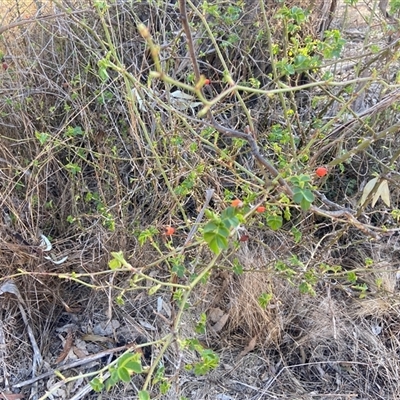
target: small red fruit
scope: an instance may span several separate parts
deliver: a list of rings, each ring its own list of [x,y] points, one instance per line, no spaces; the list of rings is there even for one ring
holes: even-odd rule
[[[208,85],[212,82],[208,79],[205,79],[204,84],[206,85]]]
[[[249,236],[245,234],[241,235],[241,236],[239,240],[241,242],[245,242],[249,240]]]
[[[231,206],[233,207],[237,207],[239,208],[243,206],[243,202],[239,199],[235,199],[231,202]]]
[[[329,170],[325,167],[318,167],[315,172],[318,177],[323,177],[327,175],[328,171]]]
[[[172,236],[175,232],[175,228],[171,227],[172,226],[167,226],[165,229],[165,235],[168,236]]]
[[[5,70],[6,71],[9,67],[7,63],[5,62],[3,62],[2,65],[3,70]]]
[[[266,211],[266,207],[262,206],[260,206],[256,208],[256,212],[259,213],[264,213]]]

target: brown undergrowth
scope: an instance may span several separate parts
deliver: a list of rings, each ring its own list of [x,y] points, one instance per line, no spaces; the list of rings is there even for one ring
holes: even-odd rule
[[[277,16],[279,6],[265,10],[260,2],[205,4],[187,4],[193,43],[184,34],[180,12],[171,2],[75,2],[51,2],[44,5],[4,2],[2,17],[2,34],[0,44],[3,59],[0,74],[0,271],[1,314],[0,323],[0,396],[65,399],[98,398],[88,383],[95,376],[107,377],[108,368],[124,350],[135,349],[154,378],[149,381],[146,374],[135,374],[128,384],[117,383],[103,398],[136,399],[141,388],[146,386],[152,398],[179,399],[400,399],[398,384],[398,231],[398,135],[397,42],[386,43],[392,28],[378,10],[339,5],[333,27],[347,27],[352,12],[365,22],[360,31],[366,40],[344,46],[341,57],[326,57],[316,44],[311,55],[324,63],[286,76],[279,68],[310,40],[323,37],[337,2],[315,8],[315,2],[286,1],[286,12],[303,14],[296,7],[310,8],[310,23],[288,34],[284,12]],[[204,193],[209,187],[215,190],[208,208],[219,215],[238,197],[250,211],[255,204],[267,205],[269,214],[290,212],[277,230],[272,229],[265,214],[253,212],[231,236],[228,248],[216,260],[202,239],[203,220],[193,241],[185,243],[204,203]],[[291,176],[310,175],[314,208],[305,211],[291,197]],[[202,377],[193,372],[203,353],[182,343],[192,338],[219,357],[219,364]],[[183,97],[196,83],[189,46],[193,47],[197,63],[210,84],[203,87],[203,105],[194,97]],[[390,204],[384,195],[372,200],[379,187],[366,191],[367,184],[376,176],[390,188]],[[202,281],[195,286],[181,309],[176,294],[207,269]],[[260,154],[280,172],[276,177],[257,160],[246,134],[258,143]],[[161,48],[157,55],[137,28],[141,22],[150,28],[151,40]],[[130,268],[109,269],[116,252],[122,252]],[[201,107],[221,96],[210,108],[215,120],[197,117]],[[313,172],[321,164],[330,172],[321,180]],[[164,74],[153,80],[149,73],[157,68],[157,60]],[[240,140],[217,126],[241,133]],[[175,227],[173,236],[167,235],[166,227]],[[169,384],[165,394],[159,382]],[[241,90],[231,90],[236,83],[242,84]]]

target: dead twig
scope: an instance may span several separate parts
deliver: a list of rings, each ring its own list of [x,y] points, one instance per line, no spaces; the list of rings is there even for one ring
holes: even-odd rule
[[[57,13],[59,14],[54,14],[32,18],[20,20],[7,25],[2,27],[0,27],[0,35],[9,30],[17,27],[42,21],[64,17],[69,14],[65,13]],[[78,10],[70,13],[71,14],[79,14],[83,12],[83,10]]]
[[[90,355],[82,359],[77,360],[68,364],[63,365],[58,367],[56,370],[61,372],[69,369],[84,365],[109,355],[117,352],[121,352],[127,350],[132,345],[126,345],[104,351],[96,354]],[[12,386],[14,388],[19,388],[27,386],[38,381],[54,375],[54,370],[52,370],[47,372],[28,380],[19,383]]]
[[[0,295],[5,293],[9,293],[15,295],[18,300],[18,304],[21,315],[26,326],[28,335],[31,342],[32,347],[33,351],[33,360],[32,373],[34,376],[41,367],[43,363],[43,359],[38,346],[31,327],[28,320],[27,315],[25,311],[26,305],[16,285],[11,281],[6,281],[0,288]]]

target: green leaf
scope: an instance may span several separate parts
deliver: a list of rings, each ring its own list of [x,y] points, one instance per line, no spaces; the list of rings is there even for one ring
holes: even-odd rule
[[[221,213],[221,217],[222,219],[235,217],[237,211],[236,207],[229,206]]]
[[[208,244],[210,248],[215,254],[219,254],[222,250],[224,250],[228,248],[228,242],[227,238],[224,237],[214,233],[205,233],[204,235],[204,239]]]
[[[160,289],[162,285],[160,284],[158,284],[153,286],[149,289],[148,293],[149,295],[153,295],[154,294]]]
[[[185,275],[186,269],[183,265],[179,264],[177,264],[173,266],[172,271],[174,273],[180,278],[183,278]]]
[[[290,220],[291,216],[291,212],[289,207],[285,207],[284,214],[284,218],[288,221]]]
[[[140,232],[138,239],[141,246],[145,243],[155,235],[159,233],[159,232],[156,228],[152,227],[149,228]]]
[[[294,227],[292,227],[291,230],[291,232],[294,238],[295,242],[295,243],[299,243],[302,237],[302,233],[301,232],[298,228]]]
[[[283,221],[282,216],[278,215],[269,215],[267,218],[267,224],[272,230],[276,231],[282,227]]]
[[[79,136],[83,136],[84,133],[81,127],[79,126],[74,127],[70,126],[68,126],[64,134],[65,137],[72,137]]]
[[[348,272],[347,273],[347,280],[351,283],[355,283],[357,280],[357,276],[355,272],[354,271],[350,271]]]
[[[238,275],[244,274],[243,273],[243,267],[239,264],[235,264],[233,267],[233,272]]]
[[[204,232],[203,235],[204,240],[209,244],[217,235],[215,232]]]
[[[74,175],[81,172],[81,167],[78,165],[74,163],[69,163],[65,165],[65,168],[69,171]]]
[[[111,376],[106,380],[105,385],[105,389],[108,391],[119,382],[119,378],[117,369],[113,368],[114,369],[110,369]]]
[[[210,221],[212,222],[208,222],[204,228],[204,232],[213,232],[217,230],[219,225],[217,223]]]
[[[303,282],[299,285],[299,289],[302,294],[309,294],[313,296],[316,294],[315,291],[311,285],[307,282]]]
[[[138,392],[139,400],[150,400],[150,395],[147,390],[142,390]]]
[[[110,259],[109,265],[110,269],[116,269],[121,267],[122,266],[127,267],[131,267],[130,265],[125,259],[122,251],[118,252],[111,252],[111,256],[114,258],[111,260]]]
[[[303,198],[300,204],[301,208],[303,211],[307,211],[310,208],[311,204],[312,203],[308,202],[305,198]]]
[[[309,209],[311,204],[314,200],[314,196],[310,189],[305,188],[295,187],[293,189],[294,196],[293,194],[293,201],[298,204],[300,204],[301,208],[305,211]]]
[[[74,136],[83,135],[84,133],[81,127],[80,126],[76,126],[73,130],[73,132]]]
[[[367,294],[368,286],[364,283],[361,285],[356,285],[352,286],[353,289],[358,290],[361,292],[359,296],[360,299],[365,298]]]
[[[108,379],[107,379],[105,383],[105,387],[106,391],[109,391],[117,382],[112,381],[110,378]]]
[[[205,213],[206,218],[210,219],[214,219],[215,218],[215,214],[209,209],[207,209],[206,208]]]
[[[122,296],[117,296],[115,300],[117,305],[122,306],[126,303],[125,302]]]
[[[110,260],[108,264],[110,269],[113,270],[119,269],[121,266],[121,262],[114,258]]]
[[[96,377],[90,383],[90,384],[92,388],[95,392],[100,392],[104,389],[105,385],[104,384],[100,379]]]
[[[143,372],[143,369],[141,363],[138,361],[130,361],[126,366],[128,370],[137,374],[139,374]]]
[[[160,365],[157,369],[154,375],[154,378],[152,382],[153,384],[154,385],[163,380],[165,375],[165,367],[162,365]]]
[[[206,366],[202,363],[199,363],[195,364],[194,372],[196,376],[198,376],[205,375],[209,370],[207,366]]]
[[[222,221],[224,224],[226,228],[228,228],[237,227],[239,224],[239,220],[235,215],[234,217],[226,218]],[[229,232],[228,230],[228,234],[229,236]]]
[[[107,68],[105,67],[100,67],[99,70],[99,75],[100,79],[104,82],[108,80],[109,79],[109,75],[107,71]]]
[[[204,228],[204,235],[208,234],[219,235],[227,238],[228,237],[230,232],[228,228],[222,223],[208,222]]]
[[[292,65],[288,63],[287,63],[283,65],[283,69],[286,74],[293,75],[295,73],[295,69],[294,69],[293,65]]]
[[[230,233],[229,229],[226,226],[220,225],[217,230],[217,232],[215,233],[224,238],[228,238]]]
[[[294,189],[299,188],[297,189],[302,189],[306,188],[306,184],[310,182],[311,180],[310,176],[302,174],[298,176],[294,176],[290,178],[290,181],[294,184],[295,188]]]
[[[299,55],[297,55],[294,60],[294,68],[295,66],[296,70],[303,69],[307,69],[308,66],[309,68],[309,63],[306,63],[311,59],[301,54]]]
[[[301,174],[299,177],[299,181],[302,182],[306,183],[311,181],[311,179],[309,175],[307,175]]]
[[[110,369],[110,377],[109,379],[114,382],[117,383],[119,379],[118,374],[117,368],[113,367],[111,368]]]
[[[268,305],[269,304],[273,297],[274,296],[270,293],[263,293],[259,296],[258,301],[259,305],[263,308],[265,309]]]
[[[122,265],[125,261],[126,262],[122,251],[118,251],[120,252],[111,252],[111,256],[115,259],[118,260]]]
[[[228,248],[228,241],[225,237],[217,236],[215,239],[215,241],[217,244],[219,248],[219,249],[224,250]]]
[[[130,378],[130,374],[128,370],[129,369],[127,369],[123,367],[119,367],[118,370],[118,375],[121,380],[127,383],[130,382],[131,376]]]
[[[204,334],[206,330],[206,326],[207,318],[205,313],[203,313],[200,315],[200,319],[198,323],[196,324],[195,329],[196,333],[200,334]]]
[[[160,390],[161,394],[165,395],[168,391],[170,389],[171,385],[169,382],[165,381],[163,381],[160,385]]]
[[[295,187],[293,190],[294,195],[293,196],[293,201],[298,204],[300,204],[303,198],[302,189],[298,188],[300,187]]]
[[[141,355],[138,353],[133,354],[131,353],[127,353],[120,357],[118,361],[118,367],[126,368],[130,371],[137,373],[141,373],[142,372],[142,368],[140,360]]]
[[[36,131],[35,134],[35,136],[39,141],[41,145],[44,145],[50,137],[51,136],[47,133],[45,132],[40,132]]]
[[[228,228],[235,227],[239,225],[238,213],[238,209],[235,207],[229,206],[231,207],[226,208],[221,214],[221,219],[224,226]]]
[[[195,366],[194,371],[196,375],[203,375],[207,373],[212,369],[216,368],[217,367],[219,362],[219,358],[217,354],[213,351],[210,349],[206,349],[202,351],[201,352],[202,361],[198,363],[195,364]]]
[[[302,191],[304,199],[308,201],[310,203],[312,203],[314,200],[314,196],[310,189],[305,189]]]

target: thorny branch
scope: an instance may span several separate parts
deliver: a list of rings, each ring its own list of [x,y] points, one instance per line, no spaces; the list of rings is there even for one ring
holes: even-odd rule
[[[196,57],[195,50],[193,45],[193,41],[190,27],[188,21],[186,6],[186,0],[179,0],[179,7],[181,16],[182,24],[187,40],[187,41],[189,48],[190,57],[192,62],[195,75],[197,81],[201,80],[200,79],[200,72]]]
[[[215,119],[210,108],[207,113],[208,122],[202,122],[214,128],[220,133],[227,137],[243,139],[249,144],[253,156],[262,167],[269,172],[273,179],[276,179],[288,196],[293,197],[293,192],[287,181],[281,177],[278,170],[260,152],[257,142],[252,136],[249,127],[246,132],[242,132],[220,125]],[[341,218],[375,239],[381,238],[376,232],[376,228],[372,226],[364,224],[359,221],[353,216],[354,211],[342,207],[335,203],[326,201],[323,203],[337,210],[333,211],[323,209],[311,204],[310,211],[316,214],[332,219],[337,219]],[[200,80],[200,73],[194,45],[188,20],[186,5],[186,0],[179,0],[179,4],[183,28],[185,33],[190,56],[197,82]]]

